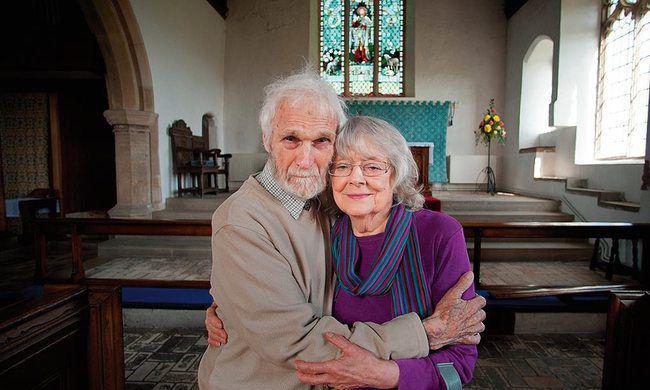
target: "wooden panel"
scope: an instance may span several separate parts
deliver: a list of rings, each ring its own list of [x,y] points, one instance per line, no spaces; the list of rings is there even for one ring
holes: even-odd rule
[[[3,389],[85,389],[87,376],[85,346],[87,303],[84,286],[59,285],[45,287],[42,296],[35,298],[19,297],[4,305],[0,312],[0,380]]]
[[[422,186],[422,193],[426,196],[431,196],[431,191],[429,181],[429,147],[423,146],[411,146],[410,149],[413,156],[417,165],[419,174],[418,177],[418,185]]]
[[[121,290],[120,286],[102,285],[88,285],[90,310],[88,344],[89,388],[95,390],[118,390],[124,388],[124,365],[123,332],[121,301]]]
[[[650,380],[650,372],[648,364],[648,352],[650,348],[650,335],[648,331],[650,327],[650,292],[640,292],[615,293],[610,296],[610,306],[608,311],[602,389],[637,389],[646,388]]]
[[[61,135],[59,126],[58,95],[55,93],[48,93],[49,100],[50,138],[50,178],[51,184],[50,188],[54,189],[59,195],[60,211],[62,216],[66,213],[63,189],[63,172]]]
[[[4,232],[7,228],[6,219],[5,201],[4,194],[4,184],[2,164],[2,152],[0,147],[0,232]]]

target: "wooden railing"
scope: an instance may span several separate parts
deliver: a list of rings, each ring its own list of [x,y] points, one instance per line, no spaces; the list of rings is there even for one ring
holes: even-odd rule
[[[489,287],[493,297],[523,297],[545,295],[555,295],[592,292],[605,292],[628,287],[628,284],[612,284],[593,286],[486,286],[481,283],[481,259],[482,253],[481,244],[484,239],[497,238],[519,239],[540,238],[596,239],[590,265],[591,270],[603,266],[606,270],[606,278],[611,280],[614,273],[618,272],[623,267],[620,261],[619,246],[619,241],[626,239],[632,241],[632,274],[642,284],[650,284],[650,224],[617,223],[605,222],[521,222],[499,223],[476,223],[463,223],[465,236],[474,240],[473,257],[473,268],[477,287]],[[611,239],[612,244],[608,262],[604,262],[599,257],[599,241],[606,238]],[[639,240],[647,250],[642,251],[642,259],[639,259]]]
[[[465,236],[474,240],[473,255],[473,269],[477,286],[481,288],[482,243],[484,239],[499,238],[519,239],[538,238],[553,238],[612,239],[610,260],[606,265],[606,273],[609,279],[621,266],[619,252],[619,241],[624,239],[631,240],[633,244],[633,269],[637,270],[634,276],[640,281],[646,284],[650,281],[650,250],[642,250],[642,259],[639,258],[638,241],[642,242],[643,248],[650,248],[650,224],[595,222],[566,222],[560,223],[513,222],[509,223],[463,223]],[[61,219],[38,219],[34,221],[36,270],[35,275],[39,281],[47,276],[46,236],[50,234],[70,234],[72,246],[72,264],[71,281],[79,281],[85,278],[81,247],[81,235],[160,235],[183,236],[211,236],[210,221],[151,220],[63,218]],[[556,293],[588,292],[586,286],[509,286],[501,288],[495,287],[495,294],[499,295],[514,288],[519,292],[519,296],[530,296],[544,294],[551,287]],[[188,281],[130,281],[126,284],[159,285],[186,285]],[[591,269],[599,266],[597,241],[592,258]],[[607,291],[623,285],[612,284],[598,287]],[[195,282],[196,286],[204,284]]]

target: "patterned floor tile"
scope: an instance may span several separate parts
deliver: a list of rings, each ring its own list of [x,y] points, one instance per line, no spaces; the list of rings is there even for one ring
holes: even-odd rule
[[[601,382],[602,368],[602,357],[604,346],[602,338],[590,335],[551,335],[486,336],[479,347],[479,355],[472,382],[466,385],[466,389],[531,389],[554,388],[598,388]],[[126,389],[152,389],[159,390],[198,389],[196,375],[202,354],[207,344],[204,329],[189,329],[155,330],[126,328],[124,337],[126,366],[125,376],[127,383]]]

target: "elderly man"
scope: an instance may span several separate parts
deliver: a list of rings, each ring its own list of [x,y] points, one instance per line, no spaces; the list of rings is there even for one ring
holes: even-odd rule
[[[264,147],[269,153],[269,160],[261,173],[248,179],[239,190],[224,202],[213,215],[211,293],[218,306],[217,312],[228,332],[228,341],[219,347],[209,346],[202,359],[199,369],[199,384],[201,389],[287,389],[304,388],[295,373],[295,360],[320,361],[336,359],[330,367],[332,375],[356,375],[354,386],[384,387],[383,364],[390,359],[424,357],[430,350],[454,343],[478,344],[485,314],[481,309],[485,302],[481,296],[465,302],[459,297],[471,283],[471,274],[467,274],[440,302],[432,316],[422,320],[414,313],[403,315],[383,324],[357,323],[351,328],[330,316],[334,289],[334,277],[331,264],[329,235],[330,219],[318,209],[320,205],[315,197],[325,189],[327,168],[332,156],[336,131],[346,119],[342,102],[330,87],[313,72],[306,71],[275,82],[268,87],[260,117]],[[337,347],[343,349],[343,354],[337,358]],[[338,372],[343,365],[348,369],[348,373]]]

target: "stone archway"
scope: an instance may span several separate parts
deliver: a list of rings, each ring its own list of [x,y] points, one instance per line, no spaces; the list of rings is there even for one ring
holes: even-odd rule
[[[162,209],[162,202],[158,148],[158,115],[154,112],[153,85],[150,69],[142,36],[135,16],[128,0],[78,0],[90,28],[96,36],[106,67],[106,79],[109,108],[103,115],[113,127],[115,136],[117,203],[108,213],[113,217],[150,217],[152,209]]]

